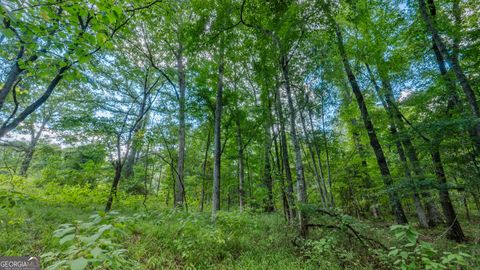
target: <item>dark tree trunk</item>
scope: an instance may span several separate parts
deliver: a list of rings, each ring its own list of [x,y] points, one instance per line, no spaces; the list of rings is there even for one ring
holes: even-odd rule
[[[115,173],[112,184],[108,199],[106,204],[105,211],[105,212],[109,212],[111,209],[113,202],[115,196],[116,198],[118,187],[118,185],[121,178],[121,175],[123,166],[120,161],[117,161],[115,164]]]
[[[380,88],[377,83],[375,78],[367,63],[366,66],[371,80],[374,86],[376,92],[381,102],[389,117],[390,126],[389,127],[390,133],[395,141],[397,151],[401,165],[403,168],[405,177],[411,185],[412,195],[414,203],[415,209],[416,214],[418,218],[420,226],[424,228],[428,228],[429,226],[427,218],[422,204],[418,192],[418,188],[412,176],[411,170],[408,164],[404,149],[402,144],[402,140],[404,141],[408,139],[404,138],[402,139],[398,133],[395,119],[402,123],[403,119],[396,119],[394,115],[393,102],[393,93],[391,93],[391,88],[389,82],[382,77],[383,86],[385,87],[383,95]]]
[[[406,217],[399,197],[393,186],[393,180],[382,148],[378,140],[373,124],[371,120],[361,91],[355,76],[352,70],[344,47],[343,38],[339,27],[332,17],[330,17],[336,34],[338,47],[345,71],[357,101],[358,106],[366,129],[368,134],[371,146],[374,151],[377,161],[385,186],[387,190],[391,206],[397,223],[402,224],[409,223]]]
[[[429,14],[425,0],[418,0],[419,4],[420,10],[421,15],[427,27],[427,29],[431,36],[434,44],[434,51],[436,46],[442,57],[448,61],[466,97],[471,110],[473,116],[477,118],[480,117],[480,111],[476,97],[475,93],[472,88],[470,83],[461,66],[457,57],[455,57],[455,53],[451,54],[448,51],[447,47],[441,37],[435,24],[434,18],[435,14],[434,10],[433,1],[430,4],[430,14]],[[477,137],[480,138],[480,123],[475,126],[475,132]],[[480,145],[480,139],[475,143]]]
[[[270,92],[268,88],[268,90],[263,92],[261,98],[262,105],[262,109],[264,120],[263,126],[264,130],[264,162],[263,181],[267,190],[267,196],[264,205],[266,212],[273,212],[274,210],[273,186],[272,167],[270,155],[271,155],[272,139],[271,129],[273,125],[273,122],[271,110],[271,105]]]
[[[447,238],[454,240],[458,242],[462,242],[466,240],[456,214],[452,203],[450,197],[448,189],[446,176],[444,170],[438,146],[433,146],[431,153],[433,163],[434,167],[435,173],[439,182],[439,194],[442,207],[444,215],[446,219],[448,230],[447,234]]]
[[[25,108],[18,116],[14,117],[12,121],[4,122],[0,128],[0,139],[4,136],[9,132],[17,127],[21,123],[31,114],[46,102],[60,81],[62,80],[65,72],[72,66],[68,65],[59,69],[56,75],[52,80],[43,94],[37,99]]]
[[[283,173],[283,169],[281,165],[282,158],[281,157],[279,148],[277,140],[278,135],[278,131],[276,135],[273,131],[273,125],[272,128],[272,133],[274,133],[275,134],[274,138],[275,156],[276,172],[276,176],[279,177],[280,183],[280,187],[281,191],[282,199],[283,212],[286,220],[288,223],[290,220],[289,212],[290,213],[288,202],[287,199],[285,181]]]

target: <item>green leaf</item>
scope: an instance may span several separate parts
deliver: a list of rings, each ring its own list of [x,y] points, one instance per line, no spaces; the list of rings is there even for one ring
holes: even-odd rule
[[[70,262],[70,264],[71,270],[81,270],[85,269],[88,264],[88,260],[82,257],[79,258],[74,260]]]
[[[93,257],[96,258],[97,258],[102,255],[104,250],[100,248],[98,246],[96,247],[90,251]]]
[[[69,234],[65,236],[58,241],[60,242],[58,243],[63,244],[74,239],[75,235],[73,234]]]

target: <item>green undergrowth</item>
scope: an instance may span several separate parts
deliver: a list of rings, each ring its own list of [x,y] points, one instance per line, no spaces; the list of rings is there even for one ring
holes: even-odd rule
[[[106,190],[52,185],[40,188],[30,186],[2,189],[0,195],[0,254],[6,256],[41,255],[45,269],[475,269],[477,265],[476,257],[480,254],[474,238],[464,245],[459,245],[443,239],[435,239],[415,228],[404,226],[389,228],[366,223],[332,210],[335,216],[316,213],[311,213],[310,223],[318,225],[310,227],[310,234],[307,240],[298,238],[295,225],[288,225],[280,214],[259,213],[248,209],[244,213],[220,211],[214,221],[208,213],[177,211],[158,207],[160,198],[152,196],[143,205],[143,197],[120,194],[114,206],[115,210],[108,214],[102,212]],[[464,230],[470,235],[478,235],[478,225],[473,223]]]

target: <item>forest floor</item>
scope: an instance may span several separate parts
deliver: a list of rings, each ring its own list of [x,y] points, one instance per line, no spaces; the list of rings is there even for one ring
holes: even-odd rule
[[[113,212],[107,215],[102,214],[105,190],[99,189],[90,190],[82,187],[63,187],[48,185],[41,188],[23,187],[13,192],[0,189],[1,206],[0,213],[0,255],[5,256],[41,256],[45,269],[393,269],[393,265],[387,257],[388,252],[377,248],[364,246],[339,224],[320,216],[312,219],[311,223],[332,225],[331,228],[313,228],[307,241],[300,240],[292,226],[287,225],[282,215],[248,211],[244,213],[220,211],[216,220],[212,222],[209,211],[201,213],[196,210],[188,212],[171,210],[164,206],[164,198],[150,196],[144,205],[142,196],[128,196],[119,193]],[[462,246],[447,240],[443,236],[444,226],[431,230],[418,230],[421,239],[432,245],[438,254],[430,254],[432,258],[441,257],[444,251],[453,252],[461,251],[470,254],[463,269],[480,269],[477,258],[480,254],[480,220],[477,215],[475,221],[462,223],[470,241]],[[359,234],[376,239],[388,248],[398,244],[389,229],[390,222],[359,221],[353,218],[344,216],[342,223],[351,224]]]

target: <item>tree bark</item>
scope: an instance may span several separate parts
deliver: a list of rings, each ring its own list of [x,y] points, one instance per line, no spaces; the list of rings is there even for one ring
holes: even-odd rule
[[[442,206],[443,212],[446,219],[448,230],[447,234],[447,238],[454,240],[458,242],[462,242],[466,240],[456,214],[452,203],[450,197],[448,189],[446,176],[444,170],[440,154],[438,147],[438,145],[434,145],[431,154],[434,167],[435,173],[439,182],[439,193],[440,199]]]
[[[393,93],[391,93],[391,88],[389,83],[382,76],[384,89],[385,87],[383,95],[380,88],[377,83],[375,78],[368,64],[366,64],[367,70],[376,92],[384,108],[388,115],[390,124],[389,129],[393,139],[394,139],[397,151],[401,165],[403,168],[405,177],[411,185],[412,195],[414,203],[415,209],[416,214],[418,218],[420,226],[424,228],[428,228],[429,226],[427,218],[422,204],[418,193],[417,186],[412,176],[411,170],[408,164],[403,145],[402,146],[402,141],[408,140],[406,138],[402,139],[400,137],[397,130],[396,120],[403,121],[403,119],[396,119],[394,115],[394,110],[392,109],[393,97]]]
[[[184,183],[184,172],[185,150],[185,95],[186,89],[185,72],[183,54],[183,48],[180,42],[179,46],[176,57],[177,57],[177,71],[179,91],[179,112],[178,116],[179,122],[178,147],[177,176],[176,183],[175,181],[176,189],[174,203],[175,207],[182,208],[185,198]]]
[[[223,44],[220,44],[219,53],[218,66],[218,70],[216,102],[215,110],[214,129],[214,160],[213,181],[212,204],[212,217],[215,218],[217,210],[220,210],[220,193],[221,161],[222,144],[221,143],[221,123],[222,111],[223,103],[222,105],[223,87],[224,65],[224,49]]]
[[[31,139],[30,143],[27,149],[26,148],[24,159],[23,159],[19,173],[20,176],[26,177],[29,168],[36,148],[36,146],[50,117],[50,115],[43,120],[41,125],[38,131],[36,133],[35,131],[33,122],[30,127]]]
[[[242,137],[241,128],[240,118],[238,117],[236,118],[237,134],[237,140],[238,162],[238,173],[239,181],[238,185],[239,201],[239,208],[240,212],[243,212],[244,208],[244,154],[244,150]],[[238,113],[239,117],[240,113]]]
[[[299,232],[302,237],[306,238],[308,234],[308,225],[307,227],[308,219],[306,213],[301,209],[302,205],[307,203],[307,194],[306,185],[304,177],[304,170],[302,160],[301,150],[299,142],[297,137],[296,126],[296,110],[294,106],[293,100],[293,96],[290,83],[289,66],[288,59],[287,55],[283,52],[280,60],[284,82],[287,98],[288,103],[290,123],[290,135],[294,149],[295,155],[295,162],[297,186],[297,200],[300,206],[298,210]]]
[[[28,117],[32,113],[36,110],[47,101],[51,94],[58,84],[63,78],[66,71],[72,66],[68,65],[59,69],[56,75],[52,80],[43,94],[37,99],[28,106],[16,117],[12,121],[8,123],[4,122],[0,128],[0,138],[4,137],[7,133],[14,129]]]
[[[114,197],[116,197],[118,188],[118,185],[121,177],[122,169],[123,166],[120,161],[116,161],[118,162],[115,162],[115,173],[111,188],[108,199],[106,204],[105,211],[105,212],[109,212],[111,209],[113,202]]]
[[[316,163],[315,153],[312,146],[313,142],[311,135],[307,129],[306,126],[305,122],[305,118],[302,111],[300,111],[300,117],[303,130],[305,138],[306,138],[306,143],[309,151],[310,157],[312,161],[312,165],[314,173],[317,186],[322,204],[323,208],[327,207],[325,194],[321,184],[322,180],[317,167],[317,161]]]
[[[285,121],[281,99],[280,94],[280,89],[277,85],[276,90],[275,100],[276,106],[276,111],[277,117],[279,121],[280,131],[280,143],[282,158],[283,169],[285,173],[286,187],[285,194],[286,192],[286,198],[288,206],[288,211],[289,220],[292,221],[295,216],[295,208],[294,210],[295,204],[293,194],[293,183],[290,166],[289,160],[289,156],[287,143],[285,125]]]
[[[202,189],[201,194],[200,211],[203,212],[205,199],[205,188],[207,179],[207,175],[206,171],[207,169],[208,155],[210,145],[211,135],[211,130],[209,127],[208,131],[207,140],[205,149],[204,160],[202,166],[202,175],[203,173],[202,180]]]
[[[448,60],[449,63],[466,97],[471,110],[473,116],[477,118],[480,117],[480,111],[476,97],[475,93],[472,88],[470,83],[461,66],[459,62],[458,58],[454,57],[454,54],[450,54],[436,27],[434,20],[435,13],[430,12],[431,14],[428,13],[427,6],[425,0],[418,0],[419,4],[420,10],[421,15],[427,27],[428,31],[432,37],[433,42],[444,59]],[[476,128],[476,136],[480,137],[480,124],[477,124],[475,128]]]
[[[382,148],[378,140],[373,124],[371,120],[361,91],[355,76],[352,70],[344,47],[343,38],[339,27],[336,21],[330,16],[337,39],[337,44],[349,82],[356,98],[359,109],[366,129],[368,134],[371,146],[374,151],[377,161],[389,198],[392,209],[397,223],[402,224],[409,223],[406,217],[399,197],[393,186],[393,180]]]

